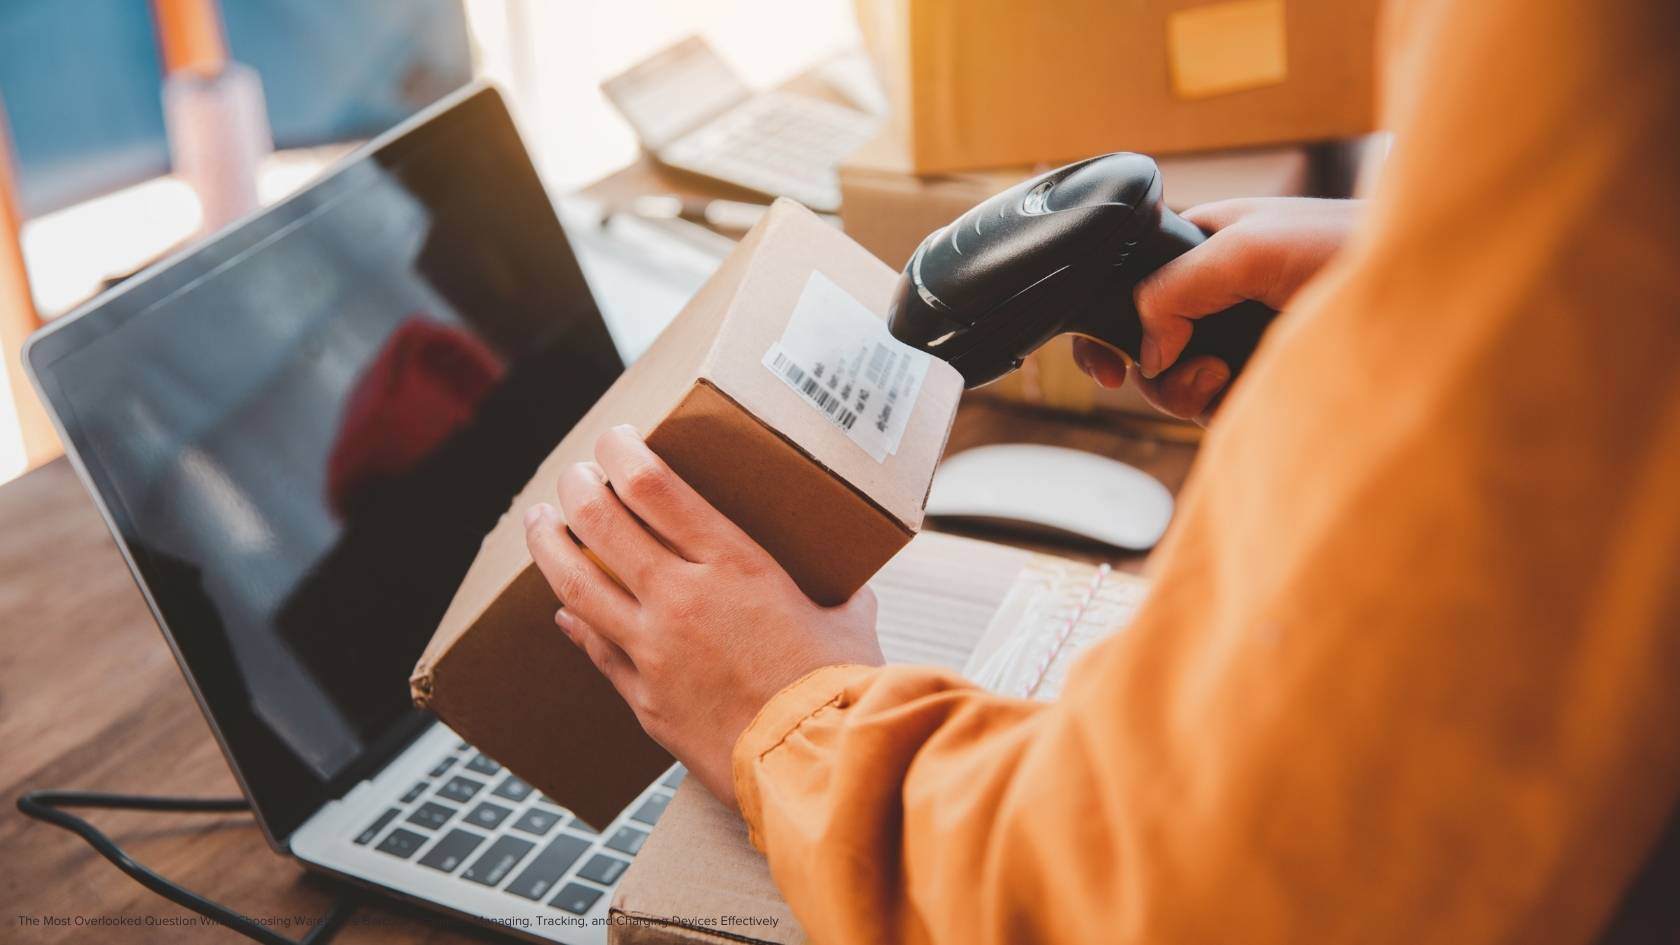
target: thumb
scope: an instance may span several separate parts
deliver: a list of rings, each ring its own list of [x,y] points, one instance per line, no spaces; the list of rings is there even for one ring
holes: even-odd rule
[[[1178,359],[1191,337],[1196,319],[1219,312],[1248,299],[1268,297],[1277,267],[1263,246],[1248,238],[1241,228],[1220,229],[1198,246],[1167,263],[1139,283],[1133,295],[1143,330],[1139,366],[1145,378],[1154,378]]]

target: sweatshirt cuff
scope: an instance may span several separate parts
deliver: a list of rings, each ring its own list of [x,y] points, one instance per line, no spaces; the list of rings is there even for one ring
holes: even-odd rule
[[[732,753],[732,775],[738,803],[753,846],[764,849],[759,837],[761,805],[755,768],[760,760],[778,747],[807,719],[828,707],[843,708],[851,704],[846,689],[854,683],[878,671],[879,667],[856,664],[842,664],[818,668],[782,689],[765,704],[737,740]]]

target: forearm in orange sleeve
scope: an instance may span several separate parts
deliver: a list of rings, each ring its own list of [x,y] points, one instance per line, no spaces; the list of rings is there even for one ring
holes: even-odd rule
[[[1008,842],[1010,819],[1041,805],[1084,805],[1063,786],[1020,776],[1034,764],[1063,766],[1055,744],[1036,737],[1054,706],[994,696],[943,670],[845,666],[819,670],[777,695],[735,748],[736,788],[755,843],[771,852],[772,871],[809,928],[827,942],[1007,941],[1023,931],[1016,922],[1031,913],[997,897],[1030,901],[1034,890],[992,886],[1002,874],[1018,877],[1055,873],[1058,864],[1034,860],[1088,855],[1099,851],[1047,851]],[[1087,781],[1087,799],[1101,788]],[[1032,792],[1054,792],[1033,801]]]

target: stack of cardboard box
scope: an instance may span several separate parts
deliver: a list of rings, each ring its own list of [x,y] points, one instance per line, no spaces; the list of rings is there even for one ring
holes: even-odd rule
[[[923,237],[990,195],[1040,170],[1116,149],[1150,153],[1161,163],[1167,203],[1176,210],[1231,197],[1299,195],[1319,191],[1309,150],[1316,144],[1366,133],[1374,127],[1374,48],[1378,0],[1081,0],[1052,4],[1015,0],[858,0],[859,19],[892,108],[886,132],[841,167],[842,219],[847,233],[890,265],[901,268]],[[1020,371],[982,390],[982,394],[1075,411],[1149,409],[1132,388],[1105,392],[1074,367],[1069,338],[1049,344]]]

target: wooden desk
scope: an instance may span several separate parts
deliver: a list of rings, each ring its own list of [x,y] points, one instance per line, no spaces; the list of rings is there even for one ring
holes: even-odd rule
[[[146,794],[236,795],[237,786],[101,519],[66,461],[59,459],[0,488],[0,795],[0,847],[7,859],[0,871],[0,940],[29,944],[61,942],[225,942],[238,940],[224,929],[19,927],[18,915],[172,917],[191,915],[130,881],[73,834],[23,818],[14,807],[17,796],[35,788],[74,788]],[[248,816],[96,813],[89,816],[142,862],[187,887],[253,916],[320,915],[332,902],[333,887],[270,850]],[[1000,440],[1028,440],[1077,446],[1131,461],[1178,489],[1190,464],[1194,448],[1092,421],[1071,422],[979,402],[963,407],[951,440],[954,449]],[[439,943],[501,941],[495,934],[377,898],[364,904],[335,941]],[[296,938],[302,929],[281,930]]]

